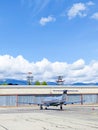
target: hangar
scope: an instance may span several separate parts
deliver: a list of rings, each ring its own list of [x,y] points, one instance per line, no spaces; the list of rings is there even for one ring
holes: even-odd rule
[[[29,102],[35,102],[43,100],[46,96],[57,96],[62,94],[63,90],[68,90],[68,93],[67,100],[70,101],[80,100],[82,105],[83,103],[87,104],[93,104],[98,103],[98,86],[64,86],[64,85],[62,86],[58,85],[60,86],[55,85],[57,86],[46,85],[46,86],[39,85],[41,86],[27,85],[13,85],[9,86],[11,85],[5,86],[6,85],[2,86],[1,84],[0,89],[0,106],[18,106],[20,105],[19,102],[24,102],[22,101]],[[85,102],[82,101],[86,100],[85,101]]]

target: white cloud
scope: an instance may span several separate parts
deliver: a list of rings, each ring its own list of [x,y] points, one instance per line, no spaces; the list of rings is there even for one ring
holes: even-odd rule
[[[45,58],[42,60],[35,63],[34,62],[30,62],[23,58],[21,55],[16,57],[16,58],[9,55],[1,55],[0,58],[0,79],[10,78],[19,79],[26,79],[27,75],[28,72],[32,72],[33,76],[34,76],[34,80],[38,80],[43,81],[43,80],[50,81],[56,81],[56,77],[59,75],[60,75],[64,76],[65,82],[65,83],[82,82],[98,82],[98,61],[94,61],[87,65],[86,65],[84,60],[82,59],[80,59],[71,64],[69,64],[65,62],[51,62],[47,59]]]
[[[41,18],[39,23],[43,26],[50,22],[54,22],[56,19],[54,17],[50,16],[46,17],[43,17]]]
[[[88,16],[87,15],[87,11],[88,7],[93,5],[95,4],[91,1],[90,1],[86,3],[77,3],[73,4],[73,5],[68,11],[67,15],[69,19],[71,19],[77,16],[82,17]]]
[[[87,9],[86,8],[85,4],[81,3],[75,3],[77,4],[73,4],[73,5],[69,10],[67,16],[68,14],[69,19],[71,19],[77,16],[77,15],[81,17],[84,17],[86,14],[83,12]]]
[[[79,70],[84,68],[85,64],[84,60],[82,59],[78,59],[80,60],[76,61],[72,64],[71,65],[71,69],[75,70]]]
[[[88,6],[96,5],[91,1],[90,1],[86,3]]]
[[[98,12],[94,13],[91,17],[93,19],[98,20]]]

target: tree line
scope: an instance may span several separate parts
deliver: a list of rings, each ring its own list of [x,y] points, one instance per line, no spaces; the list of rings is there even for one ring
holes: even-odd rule
[[[38,81],[33,82],[35,83],[31,83],[27,82],[27,85],[33,85],[31,84],[36,85],[47,85],[47,82],[45,81],[42,82]],[[3,82],[5,83],[0,84],[1,85],[19,85],[21,84],[9,83]]]

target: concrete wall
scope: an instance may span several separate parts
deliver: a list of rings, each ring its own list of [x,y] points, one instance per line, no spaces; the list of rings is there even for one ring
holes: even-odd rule
[[[64,86],[29,86],[31,87],[27,86],[21,86],[17,85],[19,86],[0,86],[0,95],[46,95],[50,94],[48,95],[54,94],[58,94],[56,95],[61,94],[62,94],[63,90],[68,90],[68,94],[98,94],[98,89],[97,85],[95,88],[95,86],[89,87],[83,87],[77,86],[78,87],[73,86],[75,87],[68,86],[70,87],[66,86],[68,87]]]

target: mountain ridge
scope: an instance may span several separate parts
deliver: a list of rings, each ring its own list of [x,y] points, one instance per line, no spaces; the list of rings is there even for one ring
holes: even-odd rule
[[[25,80],[9,79],[4,79],[0,80],[0,82],[1,86],[2,84],[15,85],[27,85],[27,81]],[[83,86],[90,85],[98,85],[97,81],[96,83],[88,83],[76,82],[77,83],[67,84],[63,84],[65,85],[69,85],[78,86],[79,85],[80,86],[85,85]],[[47,81],[47,85],[57,85],[57,83],[55,82]],[[33,82],[32,84],[33,86],[35,82]]]

